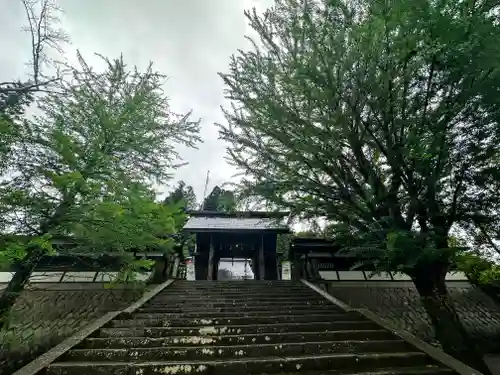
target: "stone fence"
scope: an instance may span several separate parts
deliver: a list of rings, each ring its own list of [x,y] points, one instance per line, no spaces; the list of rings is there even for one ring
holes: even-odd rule
[[[0,374],[10,374],[74,333],[92,321],[108,312],[123,309],[142,296],[145,286],[106,288],[104,283],[67,283],[49,284],[33,284],[29,289],[24,291],[16,303],[11,317],[9,330],[0,336]]]
[[[354,308],[366,308],[401,329],[408,331],[424,340],[433,344],[438,345],[434,337],[433,329],[427,314],[420,301],[419,296],[411,281],[390,282],[378,281],[322,281],[317,285],[323,285],[328,293]],[[478,344],[482,351],[486,353],[500,352],[500,305],[480,289],[465,281],[447,282],[448,290],[454,302],[459,316],[468,331]]]

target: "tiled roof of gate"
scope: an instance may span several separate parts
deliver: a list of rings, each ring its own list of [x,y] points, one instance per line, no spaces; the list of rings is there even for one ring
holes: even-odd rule
[[[276,219],[266,218],[236,217],[191,217],[184,226],[185,231],[193,232],[206,231],[204,232],[215,231],[265,231],[288,232],[289,228]]]

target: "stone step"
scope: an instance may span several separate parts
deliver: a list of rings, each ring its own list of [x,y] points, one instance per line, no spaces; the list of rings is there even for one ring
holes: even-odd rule
[[[162,301],[164,302],[152,301],[144,304],[142,308],[189,308],[201,310],[208,308],[239,308],[243,309],[248,308],[256,308],[260,307],[267,308],[273,308],[286,306],[289,307],[305,307],[309,306],[313,307],[318,306],[336,306],[326,299],[317,300],[303,300],[281,301],[277,301],[275,300],[262,302],[257,300],[253,301],[244,300],[240,301],[201,301]]]
[[[228,335],[224,336],[175,336],[154,338],[148,337],[119,337],[97,338],[89,338],[80,344],[79,348],[95,349],[98,348],[118,348],[141,347],[160,347],[173,345],[178,346],[203,345],[238,345],[261,344],[271,344],[289,342],[298,342],[354,340],[385,340],[394,339],[395,337],[391,332],[381,329],[373,330],[351,330],[337,331],[315,332],[300,332],[276,333]]]
[[[163,291],[163,293],[191,293],[189,292],[196,293],[246,293],[265,292],[275,293],[279,292],[290,293],[295,293],[314,292],[311,288],[305,287],[259,287],[237,288],[199,288],[201,287],[186,288],[182,287],[182,288],[169,287],[169,288]]]
[[[353,323],[360,323],[358,319],[350,319],[349,316],[345,317],[337,314],[325,314],[293,315],[244,316],[237,316],[229,318],[222,317],[213,319],[208,316],[201,318],[185,318],[176,316],[171,318],[145,319],[139,319],[113,320],[108,325],[112,327],[142,327],[147,326],[154,327],[199,326],[219,326],[236,325],[259,324],[269,324],[282,321],[289,323],[305,323],[313,321],[316,322],[341,322],[345,321]]]
[[[208,290],[229,289],[284,289],[288,288],[297,289],[308,289],[309,287],[301,283],[294,283],[286,282],[279,284],[268,284],[260,282],[255,283],[243,284],[227,284],[214,282],[210,283],[197,283],[186,284],[182,284],[174,283],[168,289],[204,289]]]
[[[216,298],[183,298],[182,296],[164,297],[156,297],[150,300],[146,305],[165,304],[184,304],[188,303],[194,305],[209,305],[226,304],[230,303],[235,304],[281,304],[285,303],[296,304],[304,303],[317,304],[326,303],[328,300],[318,295],[318,297],[314,296],[307,298],[300,298],[295,296],[287,297],[280,296],[275,298],[266,296],[256,297],[235,297],[220,296]]]
[[[161,294],[155,297],[155,299],[172,299],[172,298],[181,300],[186,299],[199,299],[203,300],[214,299],[262,299],[272,299],[276,298],[287,299],[307,299],[315,297],[322,298],[319,294],[313,294],[309,292],[293,293],[268,293],[264,292],[260,293],[236,293],[232,292],[224,293],[194,293]]]
[[[279,286],[259,285],[259,284],[244,286],[236,286],[232,285],[228,286],[203,286],[198,284],[194,284],[190,286],[180,285],[176,286],[174,283],[173,285],[169,286],[168,290],[171,291],[183,292],[184,291],[209,291],[207,292],[216,291],[253,291],[257,290],[270,291],[289,291],[287,290],[296,291],[310,291],[313,290],[304,285],[298,284],[284,284]]]
[[[284,281],[276,283],[271,283],[260,281],[245,283],[227,283],[214,281],[210,282],[196,281],[197,282],[185,283],[174,282],[170,287],[178,289],[183,288],[189,289],[190,288],[218,289],[223,288],[284,288],[288,287],[295,288],[309,288],[301,282],[296,282]]]
[[[154,299],[166,299],[191,300],[195,299],[205,301],[203,300],[222,299],[227,300],[234,299],[232,300],[238,299],[242,300],[247,299],[270,300],[275,298],[286,299],[308,299],[316,297],[319,298],[324,298],[317,294],[313,294],[309,292],[301,293],[295,293],[291,294],[287,293],[255,293],[189,293],[167,294],[162,294],[155,297]]]
[[[185,284],[189,285],[190,284],[198,284],[202,285],[207,284],[211,285],[218,284],[229,284],[227,285],[236,284],[265,284],[276,285],[288,283],[297,284],[301,284],[301,281],[297,280],[267,280],[249,279],[244,280],[195,280],[197,281],[191,280],[176,280],[175,285]]]
[[[402,368],[388,368],[372,371],[365,372],[365,371],[360,372],[342,371],[333,370],[329,371],[314,371],[300,372],[300,374],[307,375],[446,375],[457,374],[453,370],[431,365],[414,367]],[[292,373],[281,373],[278,375],[298,375],[297,371]],[[270,375],[268,374],[261,374],[264,375]]]
[[[168,304],[200,304],[204,305],[231,304],[246,304],[250,305],[255,304],[264,304],[273,303],[284,304],[288,303],[292,304],[303,303],[332,303],[327,300],[318,294],[317,296],[301,297],[300,298],[295,296],[290,297],[278,296],[274,297],[262,296],[258,296],[240,297],[228,296],[213,298],[200,298],[176,296],[171,297],[165,296],[158,296],[152,299],[148,304],[159,304],[163,305]]]
[[[222,285],[227,284],[225,285],[242,284],[266,284],[270,285],[289,284],[297,284],[301,285],[303,283],[298,280],[263,280],[249,279],[247,280],[188,280],[176,280],[174,285],[187,285],[191,284],[206,285],[218,285],[216,284]]]
[[[217,326],[151,327],[109,327],[100,329],[97,333],[95,337],[129,337],[134,336],[155,337],[178,336],[214,336],[244,334],[254,334],[296,332],[320,332],[346,330],[365,330],[380,329],[380,327],[371,321],[359,321],[339,322],[327,321],[317,322],[311,321],[304,323],[288,322],[284,323],[260,324],[237,325]]]
[[[250,302],[266,304],[291,303],[306,303],[308,302],[312,304],[329,300],[318,294],[314,294],[308,297],[300,296],[283,296],[285,295],[273,296],[262,295],[260,296],[219,296],[211,298],[198,298],[186,297],[181,295],[165,296],[158,295],[146,303],[148,304],[163,303],[167,302],[174,303],[181,303],[188,301],[193,304],[212,304],[234,302]]]
[[[285,307],[281,309],[258,311],[253,310],[249,311],[237,311],[221,312],[213,311],[208,309],[204,310],[183,312],[168,312],[157,310],[143,310],[132,314],[131,318],[140,320],[145,319],[173,319],[180,318],[184,319],[188,318],[193,319],[209,319],[213,320],[223,318],[233,319],[246,317],[247,318],[259,318],[269,316],[277,317],[281,315],[284,319],[290,316],[298,316],[311,315],[315,316],[320,315],[330,315],[339,319],[350,317],[348,319],[365,319],[360,314],[353,312],[340,312],[334,309],[289,309]],[[123,319],[119,315],[118,319]]]
[[[221,287],[260,287],[264,286],[271,287],[294,286],[302,287],[306,287],[303,283],[299,281],[283,280],[254,280],[234,281],[214,280],[216,281],[204,280],[188,281],[176,280],[170,287],[187,287],[185,288],[194,287],[214,288]]]
[[[221,375],[239,375],[271,373],[296,372],[334,370],[348,370],[352,372],[361,371],[373,371],[389,367],[410,367],[431,365],[435,363],[426,355],[419,352],[408,352],[404,353],[380,353],[358,354],[333,354],[309,356],[257,358],[247,357],[242,359],[226,360],[174,361],[114,362],[110,361],[88,362],[56,362],[48,366],[45,375],[122,375],[139,374],[143,375],[172,374]]]
[[[150,360],[173,361],[181,360],[186,361],[225,359],[234,359],[244,357],[276,357],[327,354],[363,353],[398,353],[410,351],[414,349],[403,340],[384,340],[354,341],[334,341],[291,343],[220,346],[200,346],[182,347],[174,346],[166,347],[144,348],[139,347],[123,349],[73,349],[62,356],[58,361],[123,361],[127,360],[136,361]]]
[[[271,314],[276,311],[284,311],[302,313],[306,314],[310,312],[317,311],[342,312],[342,310],[333,304],[325,304],[309,305],[305,304],[283,305],[276,304],[274,305],[259,305],[255,306],[235,305],[229,305],[225,307],[216,307],[200,305],[196,306],[186,305],[174,306],[174,307],[166,305],[152,305],[137,309],[136,311],[140,313],[173,313],[182,314],[197,313],[201,311],[208,313],[245,314],[254,313],[258,315],[266,314]]]
[[[226,293],[238,294],[275,293],[273,294],[284,293],[288,294],[303,293],[314,293],[314,291],[308,288],[250,288],[246,289],[236,288],[226,288],[216,289],[212,288],[208,289],[200,288],[189,288],[191,289],[183,288],[169,288],[162,293],[179,294],[228,294]]]

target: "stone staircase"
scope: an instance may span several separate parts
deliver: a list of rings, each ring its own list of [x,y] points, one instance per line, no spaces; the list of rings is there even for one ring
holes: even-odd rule
[[[357,313],[344,311],[301,283],[288,281],[253,281],[176,281],[130,316],[119,316],[76,347],[67,352],[45,370],[46,375],[95,375],[100,374],[119,375],[184,374],[217,375],[270,374],[314,374],[415,375],[419,374],[434,375],[456,374],[398,337]]]

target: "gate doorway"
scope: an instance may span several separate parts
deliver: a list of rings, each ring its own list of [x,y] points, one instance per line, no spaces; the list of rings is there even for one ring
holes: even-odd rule
[[[254,280],[254,275],[251,265],[251,259],[241,258],[221,258],[218,265],[217,280]]]

